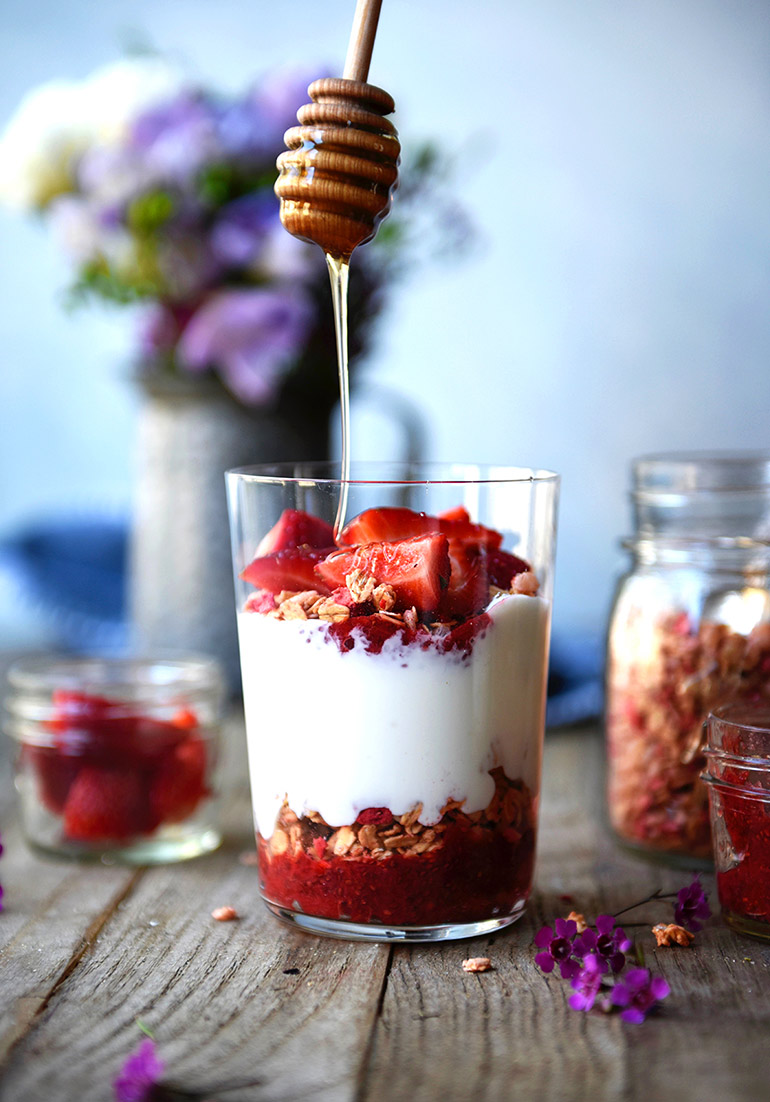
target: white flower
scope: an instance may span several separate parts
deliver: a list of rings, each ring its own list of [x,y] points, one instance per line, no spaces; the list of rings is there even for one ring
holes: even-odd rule
[[[83,81],[51,81],[28,93],[0,136],[0,202],[20,210],[43,209],[54,197],[75,189],[74,173],[77,160],[93,144],[111,144],[120,139],[130,119],[143,110],[177,93],[184,82],[179,70],[158,57],[139,57],[122,60],[100,68]]]

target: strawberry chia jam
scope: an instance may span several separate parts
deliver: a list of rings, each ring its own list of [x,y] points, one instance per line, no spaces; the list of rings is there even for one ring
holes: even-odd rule
[[[706,768],[703,779],[708,786],[714,843],[717,889],[723,916],[728,924],[740,932],[770,940],[770,704],[733,702],[713,710],[707,722]]]
[[[356,515],[334,543],[331,528],[297,510],[286,510],[240,575],[254,588],[239,612],[239,630],[261,890],[267,902],[279,911],[365,926],[429,928],[519,916],[529,895],[533,873],[550,608],[528,563],[501,548],[502,535],[473,521],[463,508],[434,517],[407,509],[381,507]]]

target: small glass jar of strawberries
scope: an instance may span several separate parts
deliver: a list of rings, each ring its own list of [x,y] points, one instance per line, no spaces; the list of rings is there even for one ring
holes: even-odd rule
[[[139,864],[174,862],[213,850],[220,844],[215,783],[224,682],[216,662],[203,658],[173,660],[37,657],[20,660],[10,667],[4,707],[4,729],[17,743],[15,774],[23,832],[31,847],[64,857],[110,859]]]

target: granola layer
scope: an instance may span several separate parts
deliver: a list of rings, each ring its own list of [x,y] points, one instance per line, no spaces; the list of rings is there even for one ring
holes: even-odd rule
[[[463,801],[447,799],[437,823],[421,823],[422,804],[395,818],[387,808],[366,808],[352,824],[329,826],[317,812],[299,816],[285,803],[269,840],[257,834],[262,892],[273,903],[319,917],[363,923],[426,925],[475,921],[512,913],[528,897],[534,864],[536,809],[534,798],[522,780],[510,780],[499,767],[489,771],[495,786],[493,798],[485,809],[468,813],[463,810]]]
[[[703,722],[713,707],[726,700],[770,698],[770,623],[761,623],[745,636],[720,623],[706,620],[696,626],[685,612],[670,612],[655,625],[643,655],[629,643],[635,628],[631,623],[613,633],[610,644],[607,693],[608,799],[611,822],[619,837],[647,848],[708,859],[712,852],[707,790],[700,777],[706,761],[700,751]]]

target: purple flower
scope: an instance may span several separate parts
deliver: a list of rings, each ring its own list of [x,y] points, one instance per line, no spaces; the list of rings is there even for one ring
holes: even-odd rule
[[[585,930],[575,942],[574,951],[579,957],[589,953],[595,953],[599,959],[615,973],[620,972],[625,964],[625,954],[631,947],[632,943],[625,933],[622,927],[615,928],[613,915],[599,915],[596,920],[596,931],[589,928]]]
[[[219,212],[211,234],[211,248],[218,261],[225,266],[238,267],[248,267],[255,261],[272,226],[278,222],[279,205],[273,192],[258,192],[244,196],[225,205]]]
[[[217,131],[216,107],[202,93],[185,91],[174,99],[144,113],[135,121],[131,131],[131,145],[134,150],[141,151],[143,162],[157,181],[172,180],[182,183],[188,181],[203,166],[221,157],[223,152]]]
[[[272,163],[283,147],[283,135],[286,130],[297,123],[296,114],[299,108],[309,100],[307,89],[310,82],[323,74],[316,69],[311,73],[293,70],[272,73],[257,87],[252,88],[241,98],[220,108],[217,121],[218,139],[227,156],[243,161],[266,160]]]
[[[706,894],[697,875],[690,885],[680,890],[677,895],[677,902],[675,906],[675,922],[693,932],[698,932],[702,927],[704,921],[711,917],[711,913]]]
[[[575,993],[569,998],[569,1004],[572,1009],[580,1011],[589,1011],[592,1007],[602,984],[602,977],[608,966],[595,954],[591,953],[585,957],[582,968],[578,974],[570,980]]]
[[[180,364],[192,371],[218,370],[233,393],[248,404],[265,404],[274,398],[280,380],[293,365],[304,347],[313,319],[313,307],[301,290],[295,287],[285,287],[278,289],[240,289],[215,293],[194,314],[181,337],[178,347]]]
[[[157,1054],[155,1042],[148,1037],[140,1045],[126,1060],[113,1084],[117,1102],[143,1102],[150,1098],[153,1090],[164,1070],[164,1065]]]
[[[611,992],[611,1003],[622,1008],[621,1019],[634,1023],[641,1023],[657,1002],[668,996],[670,992],[669,986],[662,977],[653,977],[647,968],[637,968],[629,971],[622,980],[617,981]]]
[[[558,963],[562,978],[573,978],[580,970],[579,962],[572,959],[573,945],[577,931],[576,921],[557,918],[555,922],[555,929],[545,925],[534,938],[535,945],[543,951],[535,955],[535,961],[544,972],[550,973]]]

